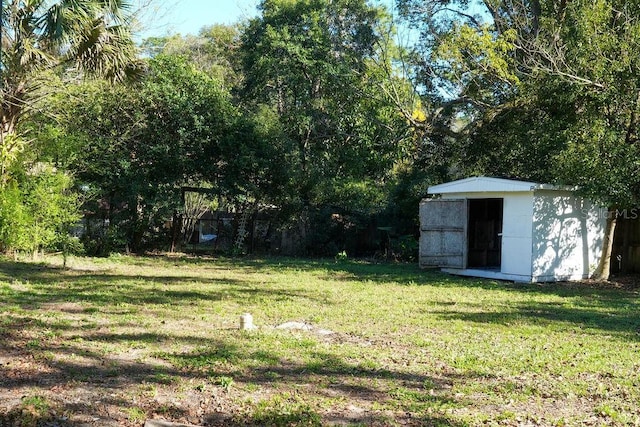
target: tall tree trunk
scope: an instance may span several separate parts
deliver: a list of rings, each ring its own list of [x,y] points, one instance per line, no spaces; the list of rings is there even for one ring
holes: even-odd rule
[[[602,253],[597,267],[592,276],[592,279],[597,280],[608,280],[610,275],[610,264],[613,246],[613,242],[617,220],[617,209],[609,208],[607,212],[607,217],[605,229],[605,233],[602,248]]]

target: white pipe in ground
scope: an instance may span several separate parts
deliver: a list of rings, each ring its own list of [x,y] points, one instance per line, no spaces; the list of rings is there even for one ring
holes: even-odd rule
[[[249,313],[245,313],[240,316],[240,329],[243,330],[248,330],[256,328],[253,324],[253,318],[251,314]]]

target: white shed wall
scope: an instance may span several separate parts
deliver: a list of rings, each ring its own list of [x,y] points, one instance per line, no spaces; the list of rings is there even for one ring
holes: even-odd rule
[[[506,193],[502,192],[461,192],[441,195],[443,199],[476,199],[499,198],[504,199],[503,210],[502,246],[501,255],[501,267],[500,272],[492,272],[490,277],[501,279],[523,281],[530,281],[532,274],[531,262],[532,258],[532,234],[531,219],[533,215],[533,192]],[[475,275],[482,271],[475,270],[469,270]]]
[[[533,210],[532,269],[532,281],[576,280],[589,277],[590,273],[597,263],[601,252],[604,229],[606,218],[602,209],[594,206],[589,202],[568,192],[548,191],[541,190],[535,192],[533,199],[534,212]]]
[[[533,215],[533,193],[510,193],[508,194],[503,194],[504,200],[503,225],[502,250],[502,263],[501,272],[505,274],[524,276],[523,279],[530,281],[532,273],[531,259],[532,261],[532,234],[531,219]]]

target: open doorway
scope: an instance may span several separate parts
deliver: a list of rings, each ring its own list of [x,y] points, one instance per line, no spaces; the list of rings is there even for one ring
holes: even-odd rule
[[[501,253],[503,214],[503,199],[495,198],[490,199],[469,199],[468,204],[468,253],[467,264],[468,268],[500,269],[501,263]]]

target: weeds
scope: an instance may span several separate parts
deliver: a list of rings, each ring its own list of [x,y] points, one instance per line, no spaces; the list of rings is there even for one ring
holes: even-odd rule
[[[133,423],[139,423],[143,422],[146,418],[146,413],[142,408],[136,407],[131,407],[124,410],[127,415],[128,420]]]
[[[233,386],[234,382],[233,378],[226,376],[221,376],[216,379],[216,383],[226,392],[228,393],[232,386]]]
[[[450,277],[401,264],[370,264],[352,259],[317,261],[282,259],[243,259],[151,258],[116,256],[107,259],[73,258],[65,270],[60,259],[49,259],[49,265],[0,261],[0,369],[0,425],[36,426],[55,416],[67,416],[79,425],[89,416],[114,417],[118,424],[138,424],[155,414],[196,424],[232,422],[259,425],[319,425],[323,424],[370,425],[486,425],[529,423],[541,425],[626,425],[640,419],[640,409],[629,402],[639,402],[640,303],[637,290],[584,284],[523,285]],[[238,330],[239,315],[252,312],[258,329],[245,334]],[[312,325],[307,329],[276,329],[285,322]]]

